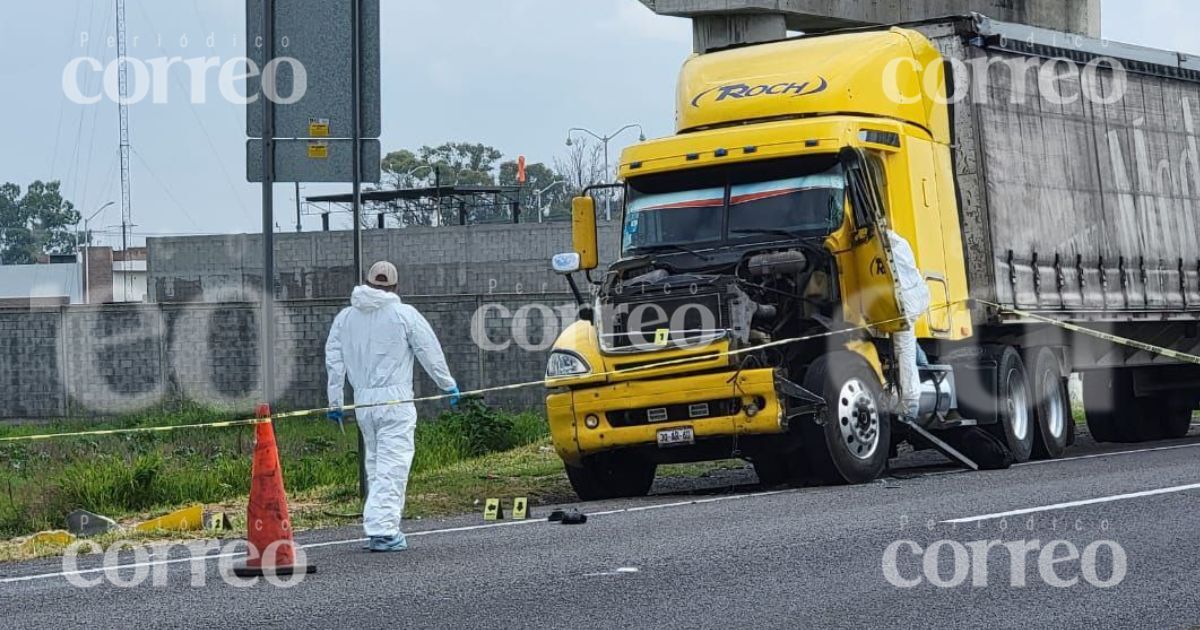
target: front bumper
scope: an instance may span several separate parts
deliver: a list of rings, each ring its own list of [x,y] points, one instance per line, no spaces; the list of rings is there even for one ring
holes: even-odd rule
[[[780,398],[776,391],[776,370],[767,368],[624,382],[552,393],[547,397],[547,410],[553,443],[557,452],[567,463],[576,464],[582,457],[608,450],[641,447],[656,447],[658,432],[666,429],[692,427],[698,445],[707,440],[782,433],[788,430]],[[595,429],[588,428],[584,420],[591,414],[599,421]],[[751,415],[751,404],[758,410]],[[686,449],[690,447],[681,446],[670,449]]]

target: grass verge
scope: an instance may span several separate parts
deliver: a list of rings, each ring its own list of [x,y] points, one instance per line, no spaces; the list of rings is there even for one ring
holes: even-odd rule
[[[0,443],[0,539],[65,527],[65,515],[77,508],[86,509],[128,524],[187,504],[234,505],[248,493],[254,427],[228,427]],[[543,439],[547,432],[544,419],[536,414],[508,414],[489,409],[478,401],[465,401],[458,411],[418,424],[413,472],[414,482],[425,474],[492,453],[511,450]],[[357,425],[347,423],[345,435],[323,417],[286,419],[276,423],[276,433],[289,493],[296,498],[325,497],[343,502],[356,501],[358,489]],[[204,423],[246,416],[235,412],[193,407],[169,412],[148,413],[87,423],[60,422],[30,426],[0,426],[0,437],[99,429],[118,429]]]
[[[47,529],[63,529],[67,513],[79,507],[111,517],[127,529],[91,539],[103,546],[119,540],[166,541],[244,536],[254,427],[235,427],[58,439],[33,442],[0,443],[0,540],[0,562],[59,555],[63,545],[24,545],[21,537]],[[534,413],[512,414],[491,410],[478,401],[465,401],[458,411],[417,425],[415,457],[407,495],[405,517],[414,520],[481,511],[484,498],[528,497],[532,507],[574,502],[576,498],[550,444],[544,417]],[[287,419],[275,424],[294,528],[303,529],[357,524],[362,505],[359,499],[356,425],[347,423],[345,435],[323,417]],[[96,429],[193,424],[245,417],[241,414],[196,407],[168,413],[149,413],[97,422],[0,427],[0,437]],[[137,533],[126,528],[155,516],[197,502],[230,515],[234,527],[227,532]],[[739,461],[661,467],[661,477],[704,477],[715,469],[745,466]]]

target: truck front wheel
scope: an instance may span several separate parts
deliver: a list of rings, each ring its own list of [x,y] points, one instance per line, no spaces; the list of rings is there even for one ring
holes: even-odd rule
[[[652,486],[656,472],[656,465],[631,455],[622,453],[607,453],[584,458],[579,466],[566,465],[565,469],[569,480],[578,497],[582,500],[589,501],[625,497],[645,496]]]
[[[863,361],[848,353],[833,353],[819,358],[810,365],[803,380],[805,388],[820,395],[827,403],[819,417],[820,423],[803,420],[804,452],[808,457],[813,472],[824,482],[837,484],[866,482],[881,476],[889,455],[891,436],[891,418],[883,410],[880,384],[874,372]]]

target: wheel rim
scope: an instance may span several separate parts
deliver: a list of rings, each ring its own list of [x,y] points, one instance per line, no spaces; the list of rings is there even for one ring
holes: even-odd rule
[[[1066,424],[1063,400],[1063,392],[1056,374],[1050,371],[1043,373],[1042,384],[1042,390],[1045,394],[1049,408],[1045,410],[1047,428],[1051,436],[1057,439],[1063,436]]]
[[[837,410],[837,420],[843,447],[855,458],[865,460],[871,458],[878,448],[880,437],[880,416],[875,396],[862,380],[853,377],[844,383],[839,391]]]
[[[1014,369],[1008,373],[1007,383],[1009,395],[1007,402],[1009,416],[1013,434],[1018,441],[1023,441],[1029,436],[1029,412],[1027,386],[1019,371]]]

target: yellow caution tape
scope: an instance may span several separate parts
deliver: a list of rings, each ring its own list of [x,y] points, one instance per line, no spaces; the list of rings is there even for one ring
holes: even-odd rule
[[[1053,325],[1064,329],[1121,345],[1138,349],[1169,358],[1189,363],[1200,365],[1200,356],[1195,355],[1100,331],[1069,322],[1006,306],[980,299],[975,299],[975,301],[1022,317]]]
[[[255,425],[276,420],[303,417],[327,412],[329,408],[315,408],[273,414],[269,417],[194,424],[96,430],[8,437],[0,438],[0,443],[45,440],[58,438],[98,436],[208,428],[219,428]],[[796,343],[869,330],[878,326],[903,321],[906,317],[898,317],[869,324],[773,341],[764,344],[710,354],[671,359],[633,367],[587,375],[594,378],[621,375],[698,362],[704,362],[724,356],[735,356]],[[455,396],[465,397],[546,385],[547,379],[485,388],[451,394],[445,394],[374,403],[347,405],[340,408],[344,411],[359,410],[450,399]],[[958,301],[935,306],[930,309],[948,308],[965,301]]]
[[[270,422],[270,418],[258,418],[254,419],[238,420],[182,425],[173,425],[116,429],[95,430],[75,432],[46,434],[10,437],[0,438],[0,442],[29,441],[65,437],[81,437],[153,432],[162,432],[187,429],[206,428],[214,428],[253,425]]]
[[[46,440],[60,438],[130,434],[191,429],[250,426],[282,419],[303,417],[326,412],[327,408],[314,408],[273,414],[269,417],[194,424],[110,429],[32,435],[0,438],[0,443],[9,442]],[[712,360],[724,356],[734,356],[811,340],[870,330],[875,327],[904,320],[900,317],[869,324],[769,342],[764,344],[710,354],[671,359],[629,368],[592,374],[591,377],[606,377]],[[975,298],[976,302],[1027,318],[1060,327],[1064,329],[1185,362],[1200,365],[1199,356],[1107,333],[1065,321]],[[342,407],[343,411],[358,410],[450,399],[451,393],[431,396],[366,404],[347,405]],[[461,392],[458,396],[471,396],[552,384],[554,380],[539,380]],[[957,301],[931,307],[935,309],[954,306],[964,301]]]

